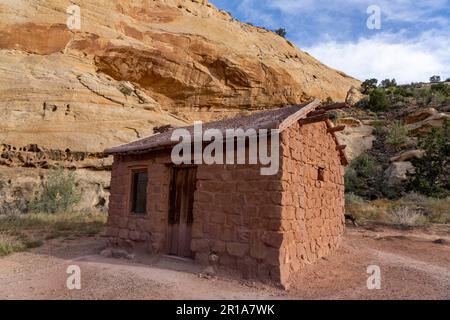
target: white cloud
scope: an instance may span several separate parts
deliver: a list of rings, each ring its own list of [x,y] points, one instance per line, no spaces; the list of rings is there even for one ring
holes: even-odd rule
[[[249,0],[242,0],[248,3],[252,3],[255,10],[259,10],[265,7],[279,10],[287,15],[300,15],[305,12],[310,12],[319,13],[324,10],[337,13],[342,14],[346,11],[357,10],[365,13],[365,9],[371,5],[376,5],[380,7],[383,16],[390,20],[408,22],[422,22],[425,20],[446,24],[447,20],[443,18],[436,17],[435,14],[448,6],[448,0],[424,0],[420,1],[404,0],[327,0],[323,1],[311,0],[289,0],[267,1],[267,3],[261,4],[265,1]]]
[[[402,39],[399,35],[383,34],[370,38],[362,38],[355,42],[338,43],[334,41],[322,42],[304,50],[324,63],[361,80],[373,77],[379,79],[394,78],[400,83],[408,83],[428,80],[430,76],[436,74],[446,78],[450,76],[450,39],[444,35],[434,31],[428,31],[413,39]]]
[[[450,23],[448,16],[448,0],[424,0],[420,1],[406,0],[263,0],[236,0],[238,10],[246,21],[265,26],[271,29],[282,27],[287,29],[289,39],[324,63],[360,79],[375,77],[379,79],[395,77],[399,83],[408,83],[414,81],[426,81],[432,74],[438,74],[445,78],[450,77]],[[366,29],[367,7],[374,4],[381,8],[381,30],[371,31]]]

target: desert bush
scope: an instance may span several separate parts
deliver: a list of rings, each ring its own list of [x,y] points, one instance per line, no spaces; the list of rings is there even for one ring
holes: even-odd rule
[[[441,77],[438,75],[434,75],[429,78],[430,83],[434,83],[439,82],[441,81]]]
[[[415,192],[410,192],[406,194],[405,194],[402,199],[403,200],[410,203],[419,204],[425,204],[428,200],[429,198],[419,193]]]
[[[424,87],[423,88],[419,88],[414,91],[415,95],[415,99],[416,99],[419,105],[423,106],[427,106],[432,100],[433,94],[430,87]]]
[[[432,95],[430,103],[431,105],[438,106],[443,105],[447,100],[447,96],[441,92],[437,91],[439,92],[436,92]]]
[[[132,94],[133,90],[133,89],[129,87],[124,84],[120,84],[119,87],[119,91],[125,96],[130,96]]]
[[[286,37],[287,33],[285,29],[284,28],[280,28],[273,31],[275,32],[275,33],[280,36],[284,38]]]
[[[423,214],[429,222],[438,223],[450,223],[450,197],[441,199],[429,197],[423,195],[416,192],[411,192],[406,194],[401,198],[395,201],[391,201],[392,209],[400,207],[406,207],[416,212],[419,212]]]
[[[394,91],[393,93],[402,97],[412,97],[414,96],[413,89],[412,91],[409,87],[401,86],[397,86]]]
[[[380,136],[384,136],[386,133],[386,125],[384,120],[375,120],[371,122],[370,125],[374,127],[374,131],[375,135]]]
[[[329,114],[329,118],[333,123],[337,123],[336,122],[339,117],[339,114],[335,111],[330,111]]]
[[[364,203],[364,199],[361,197],[351,192],[345,194],[345,203],[348,204],[362,204]]]
[[[381,81],[380,86],[381,87],[386,89],[387,88],[396,87],[397,85],[396,81],[395,79],[389,80],[391,79],[386,79]]]
[[[390,106],[390,102],[384,90],[380,88],[379,88],[372,90],[369,94],[368,109],[372,110],[373,111],[385,111]]]
[[[57,213],[66,212],[72,210],[73,206],[77,204],[80,201],[81,195],[76,189],[76,175],[74,171],[67,171],[61,168],[56,169],[50,169],[47,180],[44,185],[42,190],[28,205],[29,210],[34,212]]]
[[[362,154],[352,161],[351,166],[353,168],[356,170],[357,174],[363,177],[368,177],[374,174],[375,170],[375,160],[371,155],[364,153]]]
[[[16,238],[9,235],[0,233],[0,256],[5,256],[12,253],[21,251],[25,250],[25,245],[16,239]]]
[[[367,97],[365,97],[359,101],[355,104],[355,107],[365,110],[367,110],[369,107],[369,98]]]
[[[386,142],[396,150],[397,150],[406,142],[407,138],[408,131],[406,127],[402,122],[396,121],[395,121],[392,125],[390,129],[388,131],[386,137]]]
[[[361,85],[361,91],[363,94],[367,94],[369,93],[377,87],[378,80],[374,78],[370,79],[368,79],[364,81]]]
[[[419,138],[418,146],[425,151],[423,157],[410,160],[415,168],[415,172],[409,176],[408,190],[415,191],[430,197],[443,198],[450,196],[450,121],[445,121],[443,127],[439,128],[433,128],[430,133]]]
[[[436,92],[440,93],[445,96],[450,96],[450,85],[443,83],[439,83],[435,84],[432,84],[430,88],[432,92]]]
[[[377,169],[376,163],[374,158],[368,154],[364,153],[352,161],[345,171],[344,177],[344,181],[346,192],[352,192],[358,194],[362,192],[367,186],[367,178],[375,176]]]
[[[397,207],[392,210],[388,213],[390,220],[394,225],[405,227],[411,227],[422,226],[427,223],[427,217],[422,214],[418,211],[405,206],[400,206],[402,207]]]
[[[345,168],[344,180],[345,188],[346,192],[350,192],[351,193],[355,192],[359,190],[362,183],[362,180],[359,178],[357,173],[355,169],[350,167]]]

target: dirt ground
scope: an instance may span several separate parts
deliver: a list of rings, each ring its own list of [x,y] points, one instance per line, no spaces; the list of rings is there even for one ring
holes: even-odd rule
[[[0,258],[0,299],[450,299],[450,226],[439,225],[423,230],[398,230],[381,226],[358,228],[348,227],[343,243],[337,252],[313,265],[307,267],[302,274],[295,277],[293,286],[288,291],[261,284],[218,276],[205,276],[199,268],[191,263],[166,257],[158,260],[142,257],[131,260],[101,257],[99,253],[105,245],[105,240],[100,237],[54,239],[46,242],[42,247]],[[78,265],[81,270],[81,290],[68,290],[66,284],[68,276],[66,272],[69,265]],[[366,283],[369,276],[366,269],[370,265],[378,265],[381,271],[381,289],[368,290]]]

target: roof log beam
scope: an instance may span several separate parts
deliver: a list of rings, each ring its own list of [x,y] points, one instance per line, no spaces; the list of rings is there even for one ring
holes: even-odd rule
[[[330,116],[327,114],[322,114],[324,115],[313,116],[302,119],[301,119],[298,121],[300,125],[304,125],[314,123],[323,121],[328,120]]]
[[[326,105],[324,105],[318,108],[317,111],[329,111],[333,110],[342,109],[350,108],[350,107],[347,103],[343,102],[339,102],[341,103],[334,103]]]
[[[345,125],[341,125],[339,126],[331,127],[327,129],[328,134],[329,133],[332,133],[342,131],[347,127]]]

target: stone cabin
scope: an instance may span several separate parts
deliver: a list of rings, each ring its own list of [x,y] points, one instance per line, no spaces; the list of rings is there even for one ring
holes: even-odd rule
[[[171,255],[192,259],[197,263],[220,271],[231,272],[247,279],[254,279],[288,286],[290,276],[299,271],[305,266],[329,254],[340,244],[344,230],[344,167],[347,163],[343,148],[336,139],[335,132],[344,129],[333,125],[326,112],[333,109],[345,107],[345,103],[322,106],[317,99],[309,103],[273,110],[263,111],[246,116],[203,124],[203,129],[216,128],[223,131],[228,128],[278,129],[279,135],[279,169],[276,175],[261,175],[261,164],[218,164],[174,165],[171,159],[171,151],[176,142],[171,141],[172,129],[122,146],[106,149],[105,153],[114,155],[108,220],[106,233],[114,244],[124,243],[143,246],[152,255]],[[185,127],[189,132],[193,133],[193,127]],[[249,147],[246,139],[245,148]]]

